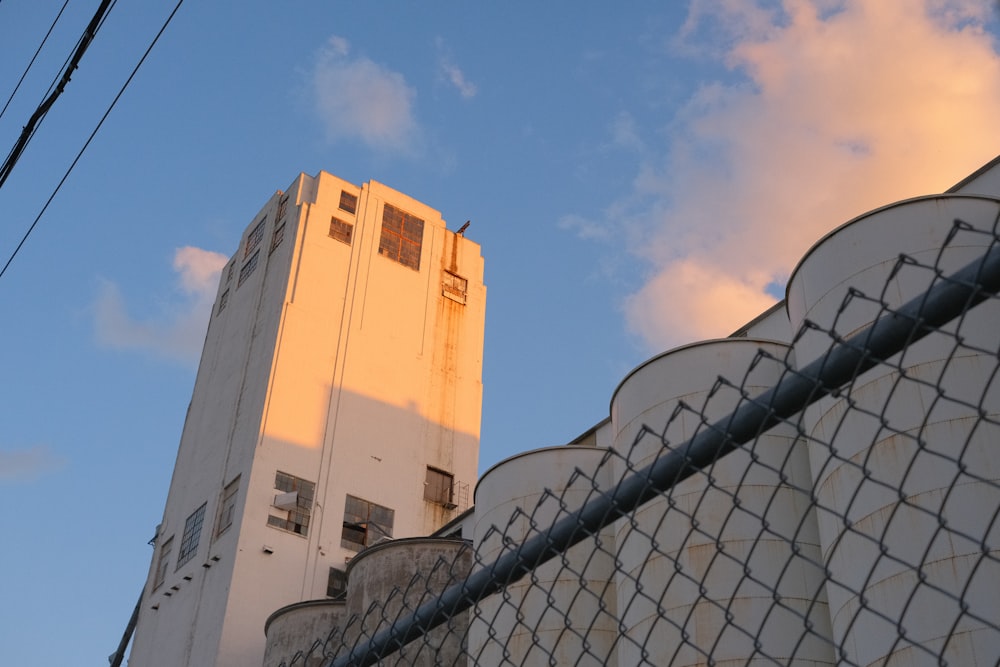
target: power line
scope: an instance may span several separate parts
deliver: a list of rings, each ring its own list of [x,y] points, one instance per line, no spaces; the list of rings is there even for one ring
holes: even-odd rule
[[[114,0],[102,0],[101,4],[82,35],[74,52],[57,83],[54,90],[48,96],[37,108],[28,121],[0,169],[0,189],[3,185],[33,135],[36,126],[63,91],[70,80],[72,73],[76,70],[83,55],[91,43],[110,8]]]
[[[0,118],[2,118],[10,104],[48,39],[70,0],[66,0],[63,4],[42,40],[38,48],[25,69],[11,94],[0,113]]]
[[[2,278],[14,259],[65,182],[121,97],[182,5],[185,0],[179,0],[165,21],[117,94],[62,177],[38,214],[0,271],[0,278]]]

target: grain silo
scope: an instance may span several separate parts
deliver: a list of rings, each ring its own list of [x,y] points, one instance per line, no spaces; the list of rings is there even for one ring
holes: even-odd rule
[[[1000,308],[995,300],[983,303],[953,323],[856,378],[847,389],[810,407],[802,419],[809,436],[823,558],[831,574],[827,585],[834,640],[852,664],[995,664],[1000,648],[988,624],[1000,618],[1000,596],[995,595],[1000,570],[995,557],[985,557],[984,545],[995,544],[1000,536],[991,508],[1000,507],[1000,458],[994,453],[1000,439],[997,334],[1000,329]],[[906,200],[863,215],[827,235],[803,258],[788,282],[787,307],[793,330],[808,320],[819,328],[807,328],[793,346],[800,367],[820,357],[832,344],[828,330],[846,338],[873,321],[887,307],[895,307],[925,292],[932,284],[982,254],[993,238],[1000,202],[987,196],[945,195]],[[961,229],[949,240],[954,220],[962,220],[988,233]],[[912,258],[899,264],[900,252]]]
[[[806,451],[792,426],[780,425],[673,487],[665,496],[648,502],[631,517],[616,524],[620,564],[616,585],[624,635],[619,644],[619,664],[702,665],[711,658],[716,664],[763,664],[830,665],[836,663],[830,646],[823,638],[828,625],[817,535],[808,495],[810,476]],[[617,466],[637,470],[669,452],[709,424],[729,414],[746,396],[754,396],[773,386],[791,362],[788,347],[778,342],[747,339],[724,339],[693,344],[669,351],[643,364],[626,377],[613,396],[611,410]],[[716,382],[719,376],[726,378],[736,387]]]

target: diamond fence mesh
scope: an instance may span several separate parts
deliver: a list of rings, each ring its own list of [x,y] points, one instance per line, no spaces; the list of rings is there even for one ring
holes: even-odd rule
[[[736,338],[688,346],[654,359],[627,376],[612,400],[613,442],[607,447],[560,446],[514,457],[483,475],[465,540],[433,538],[391,541],[362,552],[349,567],[346,598],[284,615],[268,629],[266,666],[365,665],[994,665],[1000,662],[1000,384],[1000,251],[995,220],[978,228],[956,221],[933,252],[904,255],[803,308],[790,294],[788,306],[803,321],[791,344]]]

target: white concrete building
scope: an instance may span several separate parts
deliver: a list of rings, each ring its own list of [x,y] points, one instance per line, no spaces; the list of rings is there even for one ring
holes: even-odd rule
[[[278,191],[254,218],[222,274],[149,573],[129,661],[130,667],[238,666],[262,664],[265,620],[278,607],[334,594],[343,587],[345,566],[364,547],[389,538],[428,535],[467,508],[477,472],[482,390],[481,377],[486,292],[480,246],[447,228],[438,211],[374,181],[358,187],[324,172],[314,177],[300,175],[285,192]]]

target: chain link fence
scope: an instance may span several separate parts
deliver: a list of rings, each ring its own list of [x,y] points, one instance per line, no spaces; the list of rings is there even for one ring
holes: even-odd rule
[[[1000,663],[1000,325],[1000,251],[996,221],[976,227],[956,220],[932,252],[907,253],[811,300],[792,295],[811,290],[807,275],[792,275],[788,311],[800,321],[792,344],[737,338],[688,346],[656,358],[627,376],[612,400],[613,435],[607,447],[561,447],[531,452],[504,462],[484,474],[462,539],[433,538],[391,541],[362,552],[349,567],[346,599],[301,604],[269,621],[266,667],[371,665],[995,665]]]

